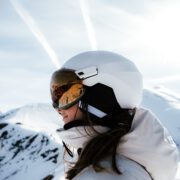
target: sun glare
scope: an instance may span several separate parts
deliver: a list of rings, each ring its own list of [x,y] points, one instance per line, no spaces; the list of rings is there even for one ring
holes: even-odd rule
[[[175,3],[162,6],[162,4],[154,7],[152,12],[148,13],[144,20],[144,28],[142,33],[141,31],[141,41],[143,41],[150,49],[151,50],[160,54],[161,54],[161,59],[159,59],[161,62],[166,63],[176,62],[179,60],[180,56],[179,49],[180,51],[180,24],[179,20],[180,16],[180,2]]]

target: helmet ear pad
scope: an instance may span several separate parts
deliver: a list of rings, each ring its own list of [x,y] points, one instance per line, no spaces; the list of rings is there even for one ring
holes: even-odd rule
[[[120,111],[121,109],[120,105],[119,104],[116,99],[114,92],[112,88],[100,83],[98,83],[92,86],[84,86],[85,88],[85,92],[82,98],[81,99],[82,102],[94,107],[100,110],[109,115],[114,114]]]
[[[133,109],[127,109],[121,108],[115,96],[114,92],[112,88],[100,83],[98,83],[93,86],[85,86],[85,92],[83,96],[80,101],[83,105],[84,103],[86,108],[87,107],[91,106],[105,113],[106,115],[102,117],[98,117],[96,113],[93,113],[87,108],[86,112],[88,112],[90,119],[92,123],[110,128],[116,128],[121,127],[127,131],[127,133],[130,129],[132,121],[134,116],[135,110]]]

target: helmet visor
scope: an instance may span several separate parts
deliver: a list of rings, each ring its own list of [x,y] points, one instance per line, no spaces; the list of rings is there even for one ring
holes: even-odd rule
[[[67,109],[76,104],[84,94],[85,90],[83,86],[82,81],[79,79],[78,78],[73,71],[65,70],[60,70],[56,72],[53,75],[51,83],[51,95],[53,103],[52,104],[54,108],[65,109]]]

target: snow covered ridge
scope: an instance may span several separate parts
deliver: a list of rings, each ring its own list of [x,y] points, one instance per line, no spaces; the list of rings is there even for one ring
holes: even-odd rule
[[[54,172],[54,169],[62,163],[62,147],[60,139],[55,135],[56,128],[52,129],[48,127],[52,127],[53,121],[51,122],[46,113],[51,114],[52,111],[45,111],[50,108],[45,105],[34,105],[25,107],[11,111],[6,114],[0,116],[0,180],[25,180],[39,180]],[[39,117],[39,122],[35,119],[35,115]],[[40,127],[41,121],[46,121]],[[54,128],[55,126],[55,119],[54,121]],[[36,113],[33,113],[35,109]],[[51,117],[54,118],[53,114]]]
[[[63,150],[61,142],[55,131],[62,125],[61,119],[51,106],[46,104],[33,104],[12,110],[4,114],[0,114],[0,180],[41,180],[45,177],[51,174],[55,175],[54,180],[64,179],[63,158]],[[171,133],[176,144],[180,149],[180,99],[163,89],[158,87],[158,88],[149,90],[149,89],[144,90],[144,95],[142,104],[143,106],[152,110]],[[179,168],[176,180],[180,180],[180,166]]]
[[[180,150],[180,98],[175,94],[162,87],[156,87],[153,89],[148,89],[144,90],[144,95],[142,103],[143,106],[149,109],[158,117],[161,122],[168,130],[172,136],[176,144],[179,148]]]

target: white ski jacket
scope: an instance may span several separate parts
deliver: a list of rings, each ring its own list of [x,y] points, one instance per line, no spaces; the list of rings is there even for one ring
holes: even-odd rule
[[[108,169],[108,172],[102,172],[98,173],[94,171],[92,167],[85,168],[82,172],[75,177],[74,180],[139,180],[173,180],[176,174],[178,163],[178,152],[175,144],[170,136],[167,131],[157,119],[150,111],[145,109],[139,108],[136,112],[132,125],[130,132],[123,137],[121,142],[118,148],[117,163],[118,167],[122,173],[122,175],[115,174],[111,169],[111,164],[109,159],[102,161],[102,165]],[[80,148],[84,146],[90,137],[85,132],[83,127],[75,127],[68,130],[59,132],[59,135],[62,140],[69,145],[75,148]],[[101,132],[108,129],[104,127],[97,126],[97,130]]]

